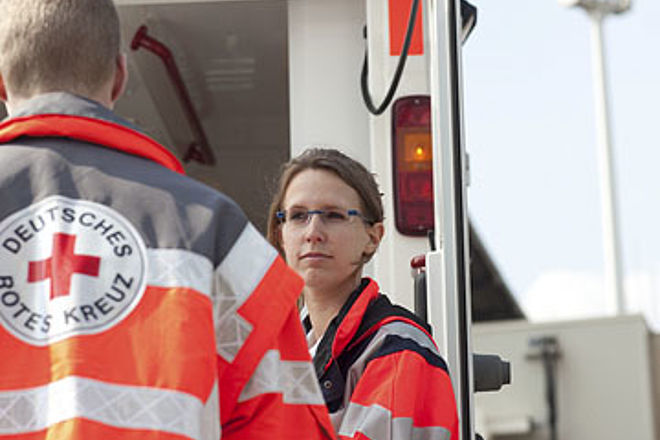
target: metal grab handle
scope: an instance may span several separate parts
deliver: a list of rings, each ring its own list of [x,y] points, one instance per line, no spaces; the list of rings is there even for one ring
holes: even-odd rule
[[[137,50],[143,48],[157,55],[163,62],[169,77],[173,84],[178,97],[182,105],[185,114],[195,138],[189,146],[183,157],[183,162],[188,162],[194,160],[206,165],[211,165],[215,164],[215,160],[212,150],[209,145],[207,138],[196,111],[189,96],[188,91],[182,78],[175,60],[170,49],[161,42],[148,35],[148,29],[146,25],[142,25],[138,29],[131,43],[131,50]]]

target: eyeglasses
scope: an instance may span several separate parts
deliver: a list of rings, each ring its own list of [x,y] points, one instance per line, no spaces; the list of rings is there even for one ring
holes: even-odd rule
[[[352,219],[356,217],[362,219],[365,223],[372,224],[358,210],[354,209],[345,210],[337,209],[332,209],[322,210],[324,209],[309,210],[301,208],[294,208],[277,212],[276,217],[283,223],[289,224],[293,226],[305,226],[310,222],[313,215],[318,215],[324,225],[341,225],[350,223]]]

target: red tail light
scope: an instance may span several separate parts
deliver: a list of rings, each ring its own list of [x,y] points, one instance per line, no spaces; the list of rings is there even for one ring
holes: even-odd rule
[[[425,235],[428,230],[434,227],[433,209],[432,154],[430,100],[429,96],[411,96],[398,99],[393,106],[393,155],[395,219],[397,230],[401,233],[407,235]]]

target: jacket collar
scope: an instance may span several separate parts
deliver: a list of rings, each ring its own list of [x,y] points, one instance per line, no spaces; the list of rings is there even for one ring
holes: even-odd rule
[[[6,143],[23,136],[36,137],[66,137],[96,144],[146,158],[156,162],[176,172],[183,173],[183,167],[175,156],[164,147],[146,135],[131,123],[119,117],[109,109],[94,101],[65,92],[56,92],[36,96],[22,103],[11,116],[0,123],[0,143]]]
[[[38,115],[51,114],[78,116],[102,120],[113,123],[119,124],[136,131],[141,131],[138,127],[117,115],[113,111],[96,101],[77,95],[66,92],[52,92],[38,95],[22,102],[15,109],[10,116],[2,122],[12,119]]]

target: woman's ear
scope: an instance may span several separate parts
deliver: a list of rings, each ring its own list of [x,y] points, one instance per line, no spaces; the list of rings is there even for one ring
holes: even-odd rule
[[[366,228],[369,240],[365,247],[364,254],[369,256],[369,259],[376,252],[384,234],[384,227],[382,222],[378,222]]]

